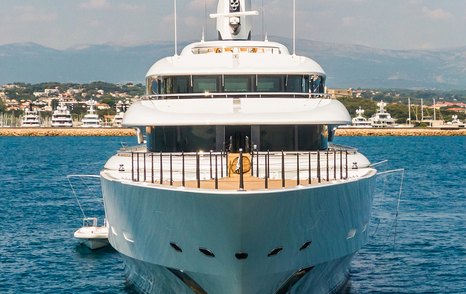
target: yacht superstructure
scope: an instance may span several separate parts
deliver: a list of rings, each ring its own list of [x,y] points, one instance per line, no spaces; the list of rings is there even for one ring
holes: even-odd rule
[[[54,112],[53,111],[51,122],[51,126],[54,127],[72,127],[73,125],[72,117],[70,112],[67,107],[64,101],[60,100],[59,104]]]
[[[113,120],[112,126],[115,127],[122,127],[122,124],[127,105],[129,104],[129,101],[124,102],[120,100],[119,100],[116,105],[116,114]]]
[[[88,109],[87,113],[83,118],[81,121],[82,123],[81,127],[86,128],[100,128],[101,126],[101,121],[98,115],[95,110],[96,101],[92,99],[90,99],[86,104],[88,105]]]
[[[353,127],[364,128],[370,128],[371,126],[371,122],[367,120],[368,119],[363,116],[364,112],[364,108],[363,110],[360,106],[356,111],[357,116],[352,119],[352,125]]]
[[[37,110],[27,109],[25,109],[24,114],[24,115],[22,118],[21,127],[39,127],[41,126],[41,122],[39,114]]]
[[[369,119],[370,122],[372,127],[377,128],[382,128],[393,127],[397,124],[395,124],[395,119],[393,119],[389,113],[385,110],[385,108],[387,104],[381,100],[381,101],[377,103],[378,108],[379,107],[377,112],[370,118]]]
[[[344,287],[351,258],[367,241],[376,171],[365,157],[355,149],[331,144],[336,126],[351,123],[351,118],[344,106],[324,93],[326,75],[321,66],[311,59],[291,54],[285,46],[274,42],[250,41],[250,0],[232,1],[220,0],[216,16],[220,40],[199,42],[187,46],[180,55],[165,58],[155,63],[146,74],[147,95],[128,109],[123,120],[123,126],[137,128],[141,145],[121,150],[109,159],[101,173],[103,195],[111,245],[122,254],[126,267],[128,280],[144,293],[327,293]]]

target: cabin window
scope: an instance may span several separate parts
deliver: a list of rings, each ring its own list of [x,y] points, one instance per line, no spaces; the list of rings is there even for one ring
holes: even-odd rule
[[[153,78],[149,78],[147,81],[147,90],[146,90],[148,95],[155,95],[159,93],[158,91],[159,91],[158,83],[157,79]]]
[[[252,90],[251,84],[253,76],[225,76],[224,79],[224,91],[227,92],[251,92]]]
[[[258,76],[257,79],[257,92],[282,92],[283,90],[283,84],[284,84],[282,76],[274,76],[270,75],[272,76]]]
[[[311,92],[314,93],[323,93],[324,91],[324,78],[320,76],[316,76],[311,79]]]
[[[263,150],[278,151],[282,150],[284,151],[288,151],[297,150],[294,148],[295,134],[295,130],[294,126],[261,126],[260,136],[261,148]]]
[[[217,92],[218,92],[219,78],[218,76],[194,76],[192,77],[193,81],[193,92],[196,93]]]
[[[153,152],[179,152],[183,151],[188,152],[195,152],[201,150],[207,151],[208,150],[216,150],[216,126],[186,126],[184,127],[154,127],[150,128],[150,132],[147,133],[147,141],[148,149]]]
[[[299,93],[304,92],[303,86],[304,80],[302,74],[301,76],[289,75],[288,77],[287,75],[286,92],[294,92]]]
[[[260,126],[260,150],[265,151],[269,150],[272,151],[294,151],[299,150],[299,151],[322,150],[327,148],[327,138],[322,134],[325,134],[325,127],[318,125],[292,125],[288,126]]]
[[[178,76],[173,78],[173,93],[189,93],[190,87],[190,77],[188,76]]]

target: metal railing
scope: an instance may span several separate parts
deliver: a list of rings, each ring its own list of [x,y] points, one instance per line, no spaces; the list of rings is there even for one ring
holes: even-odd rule
[[[146,95],[141,98],[144,100],[158,100],[181,99],[192,99],[213,98],[211,99],[220,98],[311,98],[330,99],[332,95],[323,93],[305,93],[271,92],[229,92],[213,93],[210,92],[206,93],[186,93],[168,94]]]
[[[275,189],[317,184],[337,180],[344,180],[348,178],[348,155],[355,150],[338,148],[321,151],[303,152],[264,152],[254,151],[250,153],[246,153],[241,150],[237,153],[220,152],[174,153],[160,153],[136,151],[126,152],[126,156],[131,156],[131,180],[135,182],[145,182],[162,185],[195,188],[231,190],[242,190]]]

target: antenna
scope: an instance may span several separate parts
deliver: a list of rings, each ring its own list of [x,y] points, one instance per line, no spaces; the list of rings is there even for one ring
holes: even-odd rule
[[[296,55],[296,0],[293,0],[293,55]]]
[[[174,0],[174,33],[175,51],[175,55],[176,57],[178,52],[177,43],[177,4],[176,0]]]
[[[261,6],[261,10],[262,24],[262,37],[265,38],[265,23],[264,25],[265,20],[264,9],[264,0],[262,0]]]

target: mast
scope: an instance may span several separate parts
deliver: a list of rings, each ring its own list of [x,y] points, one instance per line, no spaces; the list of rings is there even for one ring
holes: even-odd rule
[[[433,101],[433,112],[434,118],[433,118],[435,122],[436,118],[436,102],[434,98]]]
[[[408,100],[408,105],[409,119],[409,126],[411,126],[411,102],[409,97]]]
[[[421,121],[424,121],[424,110],[423,99],[421,99]]]
[[[248,16],[258,15],[258,11],[251,11],[251,0],[219,0],[216,14],[211,14],[210,17],[217,19],[217,28],[219,40],[250,40],[251,38],[252,24]]]

